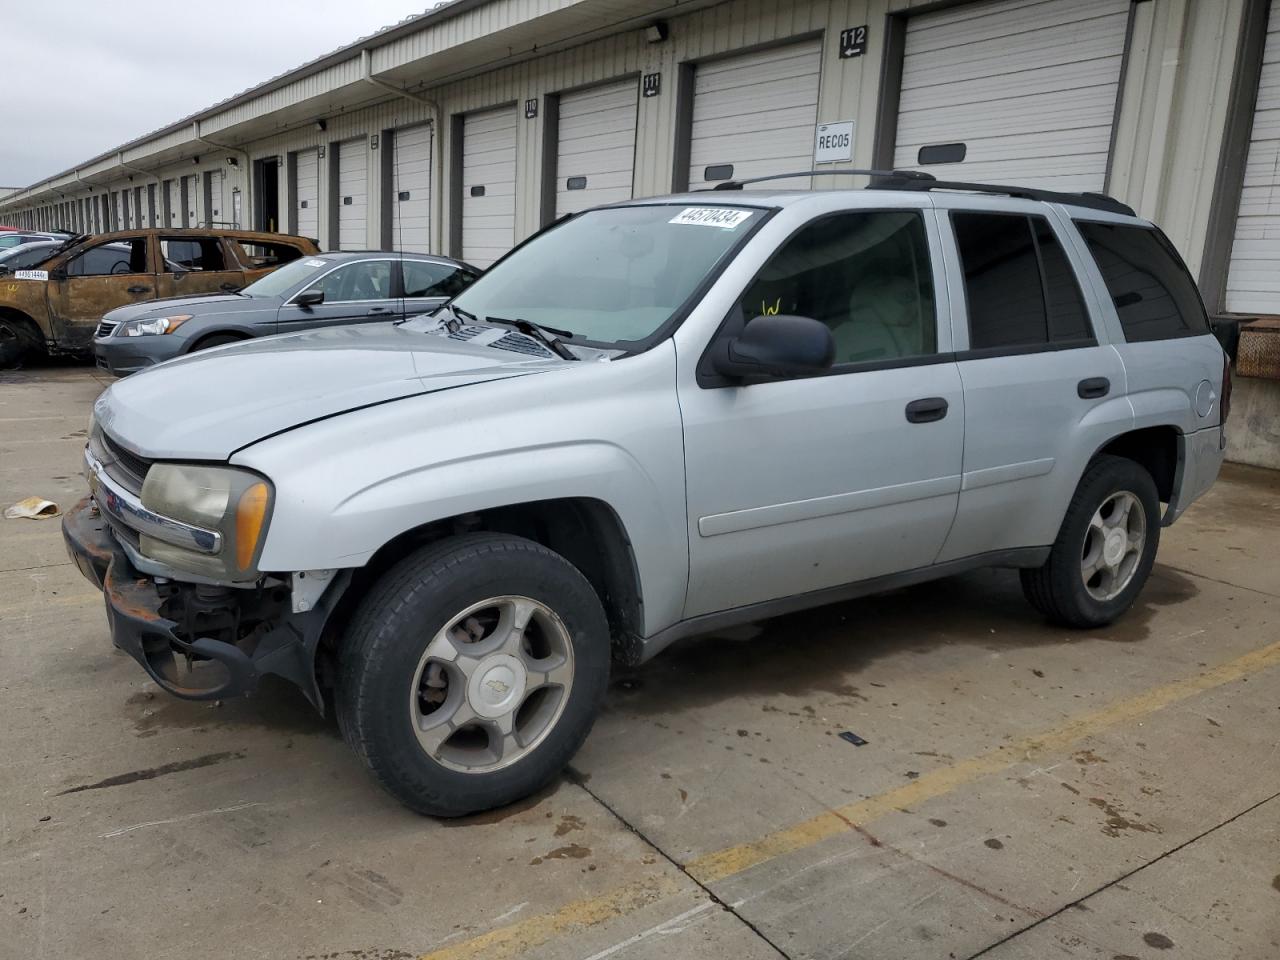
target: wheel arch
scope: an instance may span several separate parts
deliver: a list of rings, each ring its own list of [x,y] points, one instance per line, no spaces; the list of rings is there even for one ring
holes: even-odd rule
[[[204,348],[211,339],[223,337],[234,338],[236,342],[252,339],[253,335],[241,329],[233,328],[220,328],[203,332],[187,347],[184,353],[192,353]]]
[[[1183,432],[1176,426],[1167,424],[1144,427],[1126,431],[1113,437],[1095,451],[1089,463],[1103,455],[1117,456],[1137,462],[1153,477],[1161,503],[1169,504],[1175,496],[1181,461],[1182,442]]]
[[[559,553],[584,575],[599,596],[609,622],[614,657],[626,663],[638,662],[643,621],[643,605],[638,566],[627,531],[615,510],[603,501],[587,496],[510,504],[434,520],[402,532],[377,549],[366,564],[354,571],[351,583],[326,625],[326,645],[332,649],[352,612],[372,584],[397,562],[426,545],[468,532],[492,532],[524,537]]]

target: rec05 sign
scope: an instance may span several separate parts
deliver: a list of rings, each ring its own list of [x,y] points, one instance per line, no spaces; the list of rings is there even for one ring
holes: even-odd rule
[[[855,121],[851,120],[817,125],[816,130],[814,156],[814,163],[825,163],[851,160]]]

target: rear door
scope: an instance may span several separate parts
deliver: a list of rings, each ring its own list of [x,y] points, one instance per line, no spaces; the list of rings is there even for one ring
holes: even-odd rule
[[[302,292],[323,292],[323,302],[309,306],[299,306],[294,295],[280,310],[278,316],[278,332],[282,333],[314,328],[393,319],[402,316],[401,302],[395,295],[395,261],[388,259],[368,259],[343,263],[320,277]]]
[[[175,237],[161,234],[159,238],[162,271],[158,279],[160,297],[173,297],[232,292],[241,288],[246,282],[244,274],[220,237]]]
[[[1009,212],[1007,202],[1001,210],[952,208],[944,219],[953,248],[949,271],[960,290],[956,312],[957,359],[965,397],[963,481],[955,523],[939,561],[1052,544],[1070,499],[1089,459],[1108,439],[1132,426],[1124,366],[1095,310],[1089,310],[1079,278],[1082,264],[1061,221],[1042,206],[1027,204],[1024,212]]]
[[[153,255],[146,235],[114,239],[82,249],[54,270],[47,285],[50,315],[56,339],[74,349],[87,348],[91,342],[93,331],[105,313],[117,307],[156,299],[158,278],[155,272]]]

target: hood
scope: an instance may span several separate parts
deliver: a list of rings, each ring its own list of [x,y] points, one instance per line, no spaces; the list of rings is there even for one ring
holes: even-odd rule
[[[225,294],[206,294],[146,301],[117,308],[106,313],[103,319],[115,322],[121,322],[148,317],[163,316],[185,313],[199,317],[222,314],[256,311],[268,308],[273,312],[279,308],[279,301],[274,298],[257,298]]]
[[[390,322],[355,326],[345,326],[253,340],[184,356],[116,382],[94,404],[98,421],[115,439],[147,459],[225,460],[238,449],[285,430],[362,407],[416,395],[503,378],[541,373],[575,363],[554,357],[530,359],[529,354],[469,343]]]

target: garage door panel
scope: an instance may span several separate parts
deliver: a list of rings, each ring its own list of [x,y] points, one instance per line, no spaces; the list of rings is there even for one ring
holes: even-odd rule
[[[1272,4],[1264,50],[1264,58],[1246,163],[1226,288],[1225,306],[1228,311],[1251,314],[1280,314],[1280,4]]]
[[[807,41],[695,66],[690,153],[689,187],[695,189],[707,184],[704,175],[708,166],[732,165],[734,178],[765,175],[811,169],[821,58],[821,41]],[[770,188],[807,187],[812,181],[807,178],[770,184]]]
[[[1081,2],[994,0],[910,17],[907,27],[893,166],[916,169],[922,145],[959,142],[966,145],[965,161],[926,167],[938,177],[985,182],[1005,182],[1067,190],[1100,190],[1104,188],[1128,21],[1129,0],[1085,0]]]
[[[635,145],[639,85],[637,78],[628,79],[564,94],[560,98],[557,128],[556,190],[555,209],[557,217],[602,204],[624,201],[633,197]],[[567,189],[571,179],[582,187],[578,189]]]
[[[461,198],[462,258],[485,268],[514,244],[516,136],[517,122],[515,108],[506,107],[465,116],[463,122],[462,194]],[[478,186],[484,186],[484,196],[471,196],[471,189]]]
[[[407,252],[430,253],[431,174],[432,130],[428,124],[396,130],[393,135],[391,222],[393,248]]]
[[[368,205],[368,167],[366,141],[362,138],[338,144],[338,205],[337,209],[338,229],[338,249],[343,250],[356,250],[368,247],[367,233]]]

